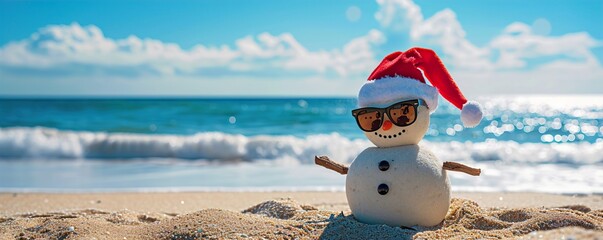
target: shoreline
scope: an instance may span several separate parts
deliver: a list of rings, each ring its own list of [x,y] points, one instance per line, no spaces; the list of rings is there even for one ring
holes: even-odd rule
[[[322,210],[337,211],[349,211],[345,192],[299,191],[243,192],[211,191],[197,192],[192,191],[188,192],[102,192],[80,193],[64,193],[0,192],[0,215],[8,215],[31,212],[51,212],[84,209],[97,209],[113,211],[117,211],[125,209],[144,212],[148,211],[169,212],[181,214],[211,208],[239,211],[259,203],[280,198],[291,198],[302,204],[312,205]],[[528,192],[452,192],[452,197],[472,200],[485,208],[503,208],[556,207],[572,205],[584,205],[594,210],[603,209],[603,194],[576,194],[572,195]]]

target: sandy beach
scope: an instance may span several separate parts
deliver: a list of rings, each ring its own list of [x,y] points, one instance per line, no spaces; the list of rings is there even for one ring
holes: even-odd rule
[[[368,225],[357,222],[350,213],[344,192],[185,192],[165,193],[0,193],[0,239],[36,239],[40,238],[61,239],[209,239],[298,239],[386,239],[513,238],[546,238],[603,239],[603,195],[562,195],[535,193],[453,193],[453,200],[445,221],[440,225],[428,228],[417,227],[410,229],[394,228],[382,225]]]

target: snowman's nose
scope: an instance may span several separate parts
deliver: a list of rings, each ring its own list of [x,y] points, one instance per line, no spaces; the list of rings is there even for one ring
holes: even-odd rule
[[[387,120],[385,120],[382,126],[382,129],[385,131],[389,130],[392,126],[392,125],[391,121]]]

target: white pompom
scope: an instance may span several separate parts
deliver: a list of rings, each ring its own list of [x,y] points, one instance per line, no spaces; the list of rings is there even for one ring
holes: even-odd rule
[[[465,127],[470,128],[477,126],[480,122],[482,118],[483,114],[480,104],[474,101],[467,101],[463,106],[462,110],[461,111],[461,119]]]

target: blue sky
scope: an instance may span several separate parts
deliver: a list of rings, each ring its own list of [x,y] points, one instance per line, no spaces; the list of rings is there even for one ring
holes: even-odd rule
[[[413,46],[432,47],[441,57],[466,95],[549,93],[603,93],[603,27],[603,1],[430,1],[381,0],[373,1],[43,1],[0,1],[0,95],[178,95],[211,96],[254,95],[353,96],[382,58],[392,51],[402,51]]]

